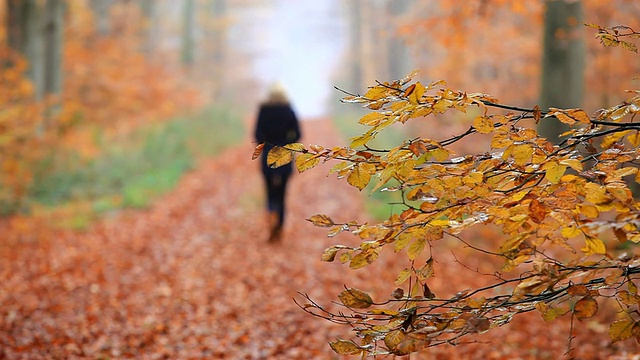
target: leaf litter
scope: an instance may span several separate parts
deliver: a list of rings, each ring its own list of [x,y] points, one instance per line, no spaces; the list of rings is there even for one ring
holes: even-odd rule
[[[256,161],[251,161],[252,145],[248,142],[204,162],[181,181],[178,187],[148,210],[122,211],[82,232],[54,229],[36,218],[16,217],[0,221],[3,240],[0,246],[0,358],[14,359],[125,358],[148,359],[339,359],[328,343],[336,338],[349,338],[351,330],[308,315],[292,301],[302,292],[331,308],[346,286],[362,289],[373,298],[385,298],[396,289],[395,276],[406,264],[392,254],[381,254],[381,259],[364,270],[351,270],[343,264],[322,262],[322,252],[337,241],[305,219],[320,212],[345,221],[363,218],[362,195],[345,183],[326,177],[330,166],[294,175],[289,192],[287,222],[282,244],[266,244],[266,219],[263,213],[263,186]],[[450,359],[467,358],[500,359],[522,358],[557,359],[565,354],[570,326],[567,319],[548,324],[537,314],[525,314],[504,328],[493,330],[489,337],[473,337],[474,343],[425,349],[421,353],[427,358]],[[571,355],[584,359],[616,358],[638,352],[638,347],[627,342],[610,345],[607,327],[591,317],[590,304],[586,299],[583,320],[575,330],[580,339]],[[478,274],[460,266],[482,270],[482,261],[471,257],[474,253],[455,252],[444,265],[453,271],[439,270],[430,285],[438,294],[481,285]],[[326,145],[338,138],[329,121],[303,122],[305,133],[315,137],[303,140]],[[357,241],[355,237],[339,233],[342,242]]]

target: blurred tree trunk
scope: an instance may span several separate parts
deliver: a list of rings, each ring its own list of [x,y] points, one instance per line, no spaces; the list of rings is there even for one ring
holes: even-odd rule
[[[550,107],[567,108],[580,107],[583,99],[585,47],[580,32],[582,26],[580,22],[583,18],[583,5],[581,1],[550,0],[546,2],[544,30],[542,77],[539,105],[544,111]],[[548,139],[553,143],[559,143],[558,136],[569,128],[566,125],[551,119],[542,120],[538,129],[540,134]]]
[[[211,92],[213,100],[219,100],[223,94],[222,90],[226,84],[225,74],[227,45],[226,42],[226,27],[225,20],[227,16],[227,9],[228,7],[227,0],[209,0],[207,11],[206,43],[207,43],[208,54],[206,61],[211,64],[204,67],[209,69],[208,77],[214,81],[211,87]]]
[[[185,0],[184,4],[183,15],[181,53],[182,66],[189,67],[194,63],[195,57],[195,30],[196,26],[195,15],[195,0]]]
[[[46,95],[53,95],[60,94],[62,90],[62,75],[64,11],[64,0],[48,0],[44,1],[32,0],[8,0],[8,7],[7,30],[8,36],[8,43],[11,48],[24,56],[29,65],[26,75],[33,84],[35,101],[39,101],[44,99]],[[45,130],[49,125],[48,120],[57,107],[47,107],[44,114],[46,120],[41,130]]]
[[[349,78],[347,88],[351,91],[361,91],[361,85],[363,82],[363,78],[359,64],[357,55],[361,40],[361,19],[358,4],[352,3],[347,3],[348,9],[348,14],[349,22],[348,20],[350,38],[349,47],[350,52],[349,54],[350,70],[348,73]]]
[[[373,31],[374,27],[373,7],[375,6],[374,2],[367,0],[355,0],[351,3],[348,2],[349,10],[349,22],[351,38],[349,47],[351,52],[350,57],[351,66],[349,86],[352,90],[357,92],[365,90],[367,86],[371,85],[375,79],[375,61],[377,56],[374,52],[373,39],[374,35]]]
[[[141,0],[140,6],[144,23],[141,29],[142,47],[142,51],[148,56],[152,54],[155,50],[157,45],[157,29],[158,17],[156,4],[158,0]]]
[[[410,9],[411,5],[414,0],[387,0],[387,9],[386,13],[390,15],[390,33],[388,37],[388,49],[387,54],[388,78],[393,80],[402,78],[410,72],[410,55],[407,47],[404,41],[397,32],[398,28],[399,20]]]
[[[45,49],[44,53],[45,57],[45,67],[44,90],[46,94],[60,94],[62,87],[62,73],[63,51],[64,10],[63,0],[47,0],[45,7],[44,36]]]
[[[34,95],[37,101],[43,98],[45,91],[45,75],[44,58],[43,54],[44,48],[43,44],[44,38],[42,28],[42,9],[38,4],[38,0],[8,0],[7,14],[8,42],[9,47],[23,55],[29,64],[27,71],[27,75],[34,85]]]
[[[47,0],[45,5],[44,22],[44,91],[45,95],[61,95],[63,80],[62,76],[63,54],[64,10],[64,0]],[[46,108],[45,117],[45,129],[51,126],[51,118],[54,113],[58,111],[59,106],[55,105],[51,105]]]
[[[90,0],[89,4],[94,16],[95,28],[96,31],[99,35],[104,36],[110,34],[111,30],[110,11],[113,4],[114,0]]]

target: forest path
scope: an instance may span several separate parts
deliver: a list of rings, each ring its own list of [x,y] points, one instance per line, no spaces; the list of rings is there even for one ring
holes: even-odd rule
[[[316,213],[339,214],[348,219],[360,218],[362,202],[359,192],[342,181],[327,177],[327,168],[293,175],[289,191],[287,220],[282,243],[268,245],[264,209],[264,188],[257,161],[251,161],[253,146],[248,139],[240,146],[228,150],[216,158],[203,161],[197,169],[185,176],[176,189],[146,211],[125,211],[82,232],[35,229],[28,219],[16,219],[2,225],[11,238],[0,246],[0,358],[36,358],[41,355],[65,358],[72,354],[79,357],[105,357],[166,358],[292,359],[333,358],[335,354],[325,343],[338,335],[346,336],[350,329],[341,329],[304,313],[292,300],[300,290],[329,303],[340,292],[349,277],[342,273],[344,266],[319,261],[322,250],[336,241],[326,237],[326,229],[318,229],[304,219]],[[329,120],[302,122],[304,142],[337,145],[340,141]]]
[[[389,298],[396,274],[406,265],[401,255],[385,254],[367,268],[353,271],[341,263],[321,263],[320,256],[325,247],[338,243],[356,244],[358,239],[345,233],[329,239],[324,228],[316,228],[303,219],[322,212],[339,221],[363,220],[363,203],[359,191],[327,174],[332,162],[293,176],[289,190],[287,222],[282,243],[268,245],[264,209],[264,188],[257,161],[251,161],[253,146],[247,136],[246,142],[212,159],[204,160],[197,169],[186,175],[173,192],[162,198],[150,209],[123,211],[82,232],[53,230],[31,218],[15,218],[0,222],[0,346],[0,359],[330,359],[340,359],[327,344],[331,339],[353,337],[350,327],[341,327],[306,314],[293,301],[301,291],[323,305],[330,305],[346,285],[364,290],[377,300]],[[570,320],[549,324],[533,313],[514,319],[511,324],[474,340],[479,343],[431,348],[411,358],[428,359],[561,359],[567,348]],[[451,255],[455,249],[458,260],[473,267],[480,266],[473,252],[464,252],[457,243],[452,246],[443,243],[436,274],[429,286],[438,294],[479,286],[479,274],[457,265]],[[577,356],[582,359],[627,359],[610,354],[625,354],[624,344],[609,345],[606,326],[591,322],[578,325]],[[330,120],[303,121],[303,143],[333,146],[342,143]]]

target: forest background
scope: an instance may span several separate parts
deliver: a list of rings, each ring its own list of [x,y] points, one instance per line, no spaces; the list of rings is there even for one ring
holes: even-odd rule
[[[303,117],[310,118],[331,114],[348,137],[360,131],[350,119],[363,114],[356,107],[338,104],[343,94],[332,86],[357,93],[378,82],[401,78],[416,68],[421,70],[418,77],[430,81],[445,79],[451,88],[477,90],[500,98],[504,102],[530,106],[538,103],[541,91],[544,2],[476,1],[464,5],[453,2],[391,1],[330,1],[320,5],[294,5],[289,2],[231,1],[51,1],[44,7],[36,1],[3,1],[0,31],[3,61],[2,94],[2,171],[0,198],[2,213],[49,212],[52,204],[72,212],[92,214],[123,206],[144,206],[154,193],[166,191],[182,172],[194,164],[186,153],[209,151],[214,147],[192,138],[192,134],[213,135],[241,131],[243,117],[252,115],[265,87],[273,81],[283,82],[290,90],[292,100]],[[585,28],[569,34],[557,33],[557,38],[576,36],[577,61],[571,67],[584,81],[575,83],[578,105],[590,112],[618,102],[633,85],[638,66],[633,53],[603,48]],[[584,1],[578,13],[591,23],[608,25],[618,22],[634,27],[636,6],[633,1],[594,1]],[[219,117],[211,112],[221,112],[235,120],[216,123],[216,131],[188,130],[175,121],[200,113],[201,122],[188,121],[193,127]],[[131,146],[173,157],[164,161],[132,157]],[[162,138],[169,125],[191,133],[181,140]],[[443,117],[441,123],[450,125],[449,133],[455,133],[461,124]],[[305,25],[300,19],[313,12],[319,19]],[[139,176],[130,177],[130,169],[147,164]],[[210,144],[223,144],[228,135],[207,140]],[[75,221],[81,226],[87,221],[80,215]],[[127,162],[114,167],[112,161]],[[285,27],[278,19],[288,19]]]
[[[231,0],[133,1],[108,0],[66,1],[6,0],[0,3],[0,167],[0,210],[8,218],[35,219],[44,219],[55,227],[84,229],[97,219],[125,207],[147,207],[161,195],[171,190],[184,174],[198,165],[198,160],[244,140],[255,109],[270,81],[283,81],[305,120],[331,116],[347,138],[362,132],[356,123],[364,110],[337,101],[345,94],[332,86],[354,93],[363,93],[378,81],[398,80],[417,67],[424,83],[444,79],[450,88],[481,92],[498,97],[503,102],[530,108],[543,102],[544,65],[544,34],[546,21],[558,12],[545,13],[545,8],[564,1],[528,2],[492,0],[460,2],[448,1],[328,1],[316,8],[293,1],[235,1]],[[590,113],[615,105],[627,97],[624,90],[636,88],[640,65],[634,52],[603,47],[580,21],[606,26],[626,25],[638,30],[640,4],[627,0],[606,1],[584,0],[563,18],[570,29],[556,29],[552,37],[572,50],[576,60],[568,65],[582,81],[567,84],[564,94],[581,94],[566,105],[554,98],[546,106],[582,107]],[[436,125],[413,124],[392,134],[395,140],[430,131],[453,136],[469,126],[461,117],[442,116]],[[323,14],[324,20],[306,27],[296,21],[284,28],[277,18],[302,19],[309,11]],[[371,199],[370,216],[388,216],[389,208],[384,199]],[[476,151],[481,144],[462,144],[455,149],[461,153]],[[266,31],[263,24],[280,25],[277,30]]]

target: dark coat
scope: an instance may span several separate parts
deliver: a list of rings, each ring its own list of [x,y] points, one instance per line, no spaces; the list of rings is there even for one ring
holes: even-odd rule
[[[265,143],[261,158],[262,166],[262,171],[265,175],[276,174],[289,175],[292,171],[293,167],[292,163],[273,169],[267,165],[267,155],[274,145],[281,146],[298,141],[301,136],[298,120],[291,106],[287,104],[267,104],[260,105],[254,137],[258,143]]]

